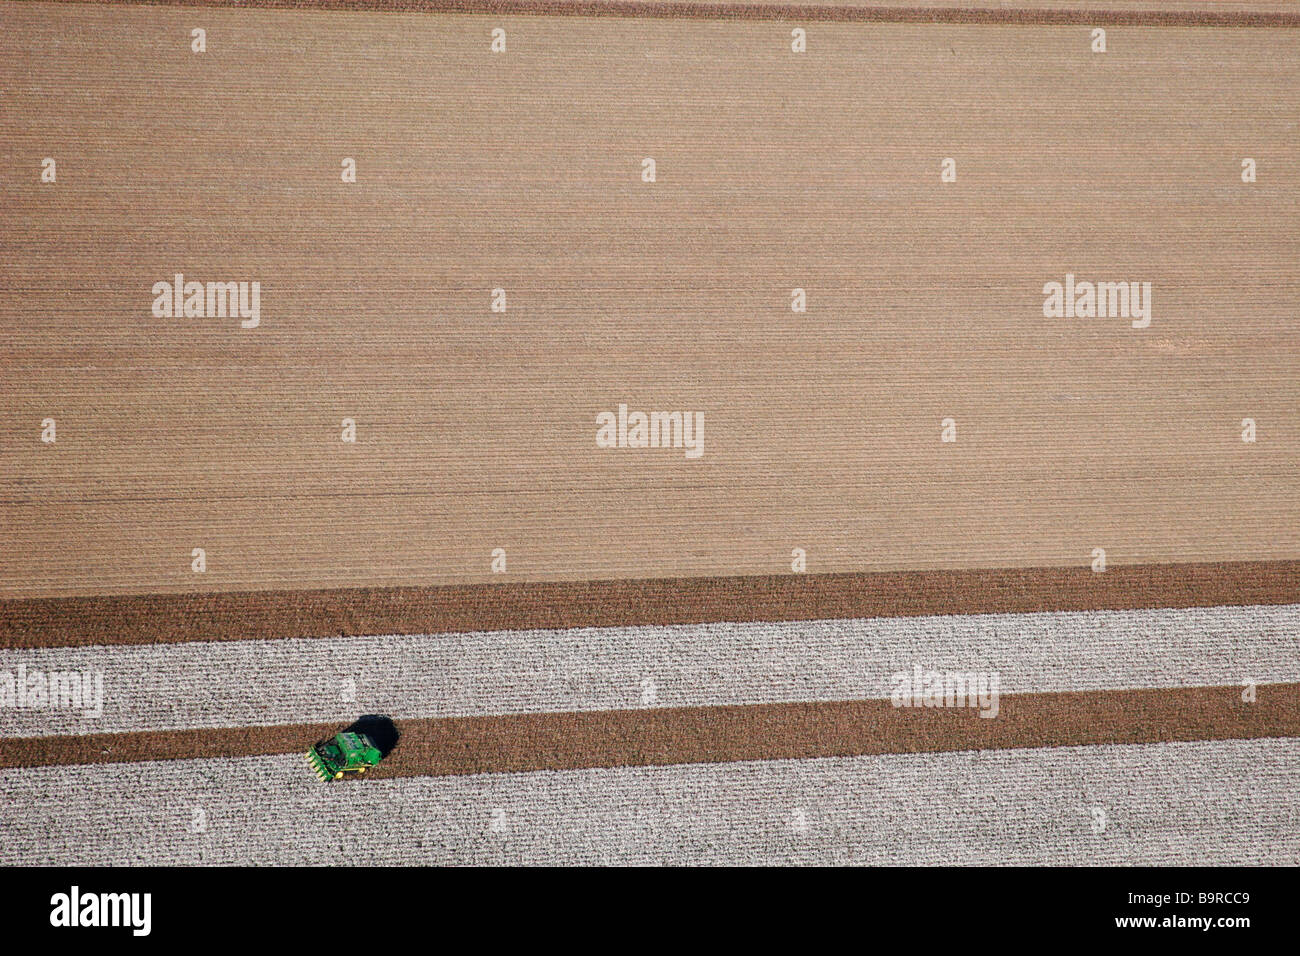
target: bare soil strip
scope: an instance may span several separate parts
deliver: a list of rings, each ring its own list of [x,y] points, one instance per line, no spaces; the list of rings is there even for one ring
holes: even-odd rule
[[[929,615],[1285,604],[1300,602],[1300,560],[1128,566],[1114,566],[1099,574],[1087,567],[679,578],[577,582],[537,582],[502,584],[47,598],[0,601],[0,646],[11,648],[61,647],[390,634],[423,634],[491,630],[830,619]]]
[[[1210,3],[1193,0],[1103,0],[1078,4],[1056,0],[1021,0],[1012,8],[991,0],[935,0],[910,5],[879,0],[800,0],[782,3],[717,0],[449,0],[189,0],[184,6],[385,12],[457,13],[514,15],[643,17],[693,19],[798,19],[810,21],[932,23],[1163,25],[1286,27],[1300,26],[1300,15],[1288,10],[1288,4],[1261,0],[1244,3]],[[118,0],[122,2],[175,6],[174,0]]]
[[[448,775],[854,756],[858,755],[1300,736],[1300,683],[1259,685],[1255,702],[1243,702],[1241,687],[1204,687],[1028,694],[1003,696],[997,718],[980,718],[978,710],[962,708],[896,708],[887,700],[788,703],[514,715],[401,721],[399,744],[373,775],[377,777]],[[341,729],[334,724],[259,727],[8,739],[0,741],[0,768],[289,754]]]
[[[622,8],[718,18],[505,16],[0,1],[0,596],[5,599],[617,580],[781,574],[797,559],[816,574],[1085,565],[1102,548],[1111,566],[1300,559],[1297,387],[1300,220],[1300,33],[1292,29],[1111,28],[1105,54],[1092,52],[1091,25],[822,22],[795,53],[791,22],[727,19],[728,5]],[[1152,286],[1145,318],[1053,315],[1045,288],[1072,280]],[[597,423],[625,406],[634,415],[703,415],[696,446],[609,444]],[[1137,16],[1229,13],[1244,24],[1265,5],[1098,3]],[[164,308],[177,275],[210,289],[213,309]],[[260,288],[257,327],[228,312],[229,283]],[[832,3],[798,15],[901,17],[893,6]],[[957,17],[965,7],[923,2],[928,17]],[[1069,5],[1025,2],[1014,7],[1058,17]],[[494,54],[489,34],[504,21],[510,46]],[[314,608],[291,597],[290,620]]]

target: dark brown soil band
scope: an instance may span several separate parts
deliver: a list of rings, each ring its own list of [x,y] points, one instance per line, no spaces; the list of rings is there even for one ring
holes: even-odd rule
[[[1242,686],[1017,694],[1002,696],[997,717],[985,718],[972,708],[898,708],[886,700],[846,701],[533,714],[398,721],[398,746],[374,772],[373,777],[432,776],[936,752],[1288,737],[1300,736],[1300,683],[1259,685],[1254,703],[1242,701]],[[0,739],[0,768],[205,758],[229,758],[303,752],[318,739],[343,729],[334,725],[311,724],[242,728]]]
[[[715,577],[577,582],[558,582],[49,598],[0,601],[0,647],[25,648],[396,634],[423,634],[486,630],[834,619],[931,615],[1251,605],[1300,603],[1300,561],[1118,566],[1096,574],[1088,567]]]

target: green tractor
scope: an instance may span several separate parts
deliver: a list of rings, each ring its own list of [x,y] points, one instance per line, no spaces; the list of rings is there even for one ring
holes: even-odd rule
[[[319,742],[307,751],[306,758],[310,767],[322,781],[334,781],[363,775],[383,759],[382,753],[370,736],[364,733],[346,731]]]

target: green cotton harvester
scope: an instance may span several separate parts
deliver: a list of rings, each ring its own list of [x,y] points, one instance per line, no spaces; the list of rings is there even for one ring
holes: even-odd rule
[[[383,755],[372,739],[364,733],[345,731],[319,742],[306,752],[306,760],[321,781],[335,781],[350,777],[360,777],[383,760]]]

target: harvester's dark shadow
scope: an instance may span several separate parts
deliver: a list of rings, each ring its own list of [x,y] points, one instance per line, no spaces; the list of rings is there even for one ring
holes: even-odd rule
[[[395,724],[389,717],[382,715],[364,715],[346,728],[344,732],[364,733],[372,740],[385,759],[399,741],[400,733]]]

